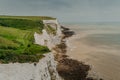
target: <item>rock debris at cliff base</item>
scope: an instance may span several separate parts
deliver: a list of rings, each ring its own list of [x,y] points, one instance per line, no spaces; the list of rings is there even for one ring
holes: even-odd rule
[[[92,77],[88,77],[89,70],[91,69],[89,65],[87,65],[82,62],[69,58],[68,54],[67,56],[66,54],[67,50],[66,49],[67,47],[65,39],[70,37],[75,34],[72,30],[71,32],[69,28],[66,28],[62,26],[62,30],[63,28],[62,32],[64,35],[61,41],[61,44],[56,45],[56,47],[52,49],[55,50],[57,54],[56,53],[55,59],[58,61],[57,70],[60,76],[66,80],[104,80],[102,79],[95,79]]]

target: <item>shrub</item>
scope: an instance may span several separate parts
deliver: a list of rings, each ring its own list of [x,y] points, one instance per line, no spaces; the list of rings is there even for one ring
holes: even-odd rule
[[[49,25],[45,26],[45,28],[49,34],[57,35],[56,34],[56,30]]]
[[[44,56],[40,54],[39,55],[33,54],[35,55],[29,55],[21,54],[17,54],[12,51],[7,51],[1,52],[0,50],[1,55],[0,53],[0,62],[5,63],[14,62],[12,63],[17,62],[23,63],[26,62],[38,62],[40,58],[41,60],[42,56],[43,58]]]

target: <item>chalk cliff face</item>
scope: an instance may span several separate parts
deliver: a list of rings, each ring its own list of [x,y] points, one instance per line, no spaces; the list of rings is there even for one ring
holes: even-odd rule
[[[52,52],[50,53],[45,54],[45,57],[41,59],[38,63],[14,63],[4,64],[0,64],[0,80],[63,80],[59,75],[56,69],[57,63],[54,59],[54,56]],[[48,34],[46,30],[43,30],[43,33],[41,35],[37,33],[34,34],[35,42],[35,43],[40,45],[44,45],[48,46],[49,49],[52,49],[53,47],[61,42],[61,38],[62,34],[60,27],[60,26],[57,21],[58,20],[45,20],[43,21],[45,25],[51,24],[50,25],[51,27],[55,29],[56,29],[56,35]]]
[[[62,33],[61,28],[57,20],[43,20],[43,22],[45,25],[45,26],[49,25],[50,26],[56,30],[56,35],[51,34],[47,34],[49,33],[45,30],[46,29],[42,30],[42,34],[35,33],[34,36],[36,45],[37,44],[48,46],[49,49],[53,49],[51,48],[56,47],[54,46],[61,43],[61,37],[63,36]]]
[[[44,58],[42,58],[39,62],[35,64],[36,63],[30,63],[32,64],[28,63],[22,63],[24,64],[18,63],[2,64],[0,64],[0,80],[61,80],[61,79],[58,74],[56,70],[56,61],[54,61],[54,57],[52,53],[48,53],[50,54],[46,54]]]

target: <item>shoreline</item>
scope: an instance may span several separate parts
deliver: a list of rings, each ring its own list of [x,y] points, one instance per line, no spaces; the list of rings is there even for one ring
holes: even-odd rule
[[[120,32],[115,31],[111,29],[111,31],[108,27],[108,30],[97,29],[93,29],[95,28],[88,30],[90,29],[86,29],[86,30],[83,28],[81,28],[85,30],[81,31],[83,30],[80,30],[80,27],[76,28],[78,27],[72,27],[72,28],[70,27],[72,30],[76,32],[76,34],[71,37],[67,40],[68,49],[67,50],[67,55],[68,55],[73,59],[74,59],[84,62],[92,67],[92,71],[91,72],[98,75],[96,76],[99,77],[100,77],[106,80],[118,80],[120,79],[119,75],[120,73],[119,74],[120,69],[119,68],[120,64],[119,66],[120,61],[119,57],[120,55],[118,54],[120,51],[115,48],[109,48],[112,46],[102,46],[98,45],[98,48],[96,45],[92,46],[94,45],[89,45],[84,41],[89,35],[96,34],[117,34]]]
[[[101,77],[97,78],[99,77],[89,75],[89,73],[87,73],[91,70],[91,66],[90,65],[80,61],[74,58],[71,58],[71,56],[67,54],[68,50],[68,45],[67,41],[69,38],[73,38],[71,37],[76,33],[70,30],[72,29],[66,28],[64,28],[64,30],[62,32],[64,35],[61,41],[61,44],[55,46],[57,47],[53,49],[54,51],[55,53],[56,51],[55,59],[58,63],[57,70],[60,76],[66,80],[97,80],[95,79],[99,80],[103,80]]]

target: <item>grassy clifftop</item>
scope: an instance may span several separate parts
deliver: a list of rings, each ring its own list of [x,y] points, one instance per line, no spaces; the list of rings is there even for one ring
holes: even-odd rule
[[[42,33],[41,32],[44,26],[43,22],[40,20],[45,19],[53,19],[55,18],[45,17],[29,16],[0,16],[0,61],[1,63],[18,62],[35,62],[39,61],[40,58],[44,56],[41,54],[43,54],[50,51],[49,50],[47,47],[34,44],[34,32]]]
[[[46,16],[12,16],[0,15],[0,18],[6,18],[19,19],[25,19],[35,21],[46,20],[50,20],[53,19],[51,20],[57,19],[52,17]]]

